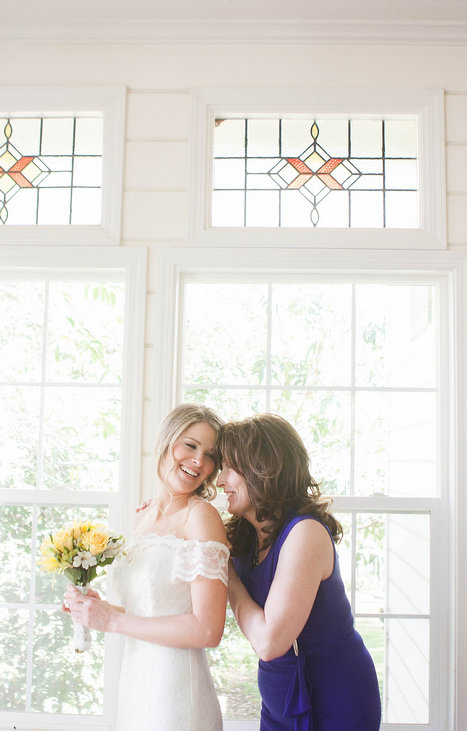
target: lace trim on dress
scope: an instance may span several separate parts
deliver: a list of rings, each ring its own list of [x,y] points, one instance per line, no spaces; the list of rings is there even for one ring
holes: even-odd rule
[[[126,562],[131,562],[137,550],[154,547],[162,543],[173,545],[175,550],[172,573],[172,583],[185,582],[190,582],[200,575],[210,579],[220,579],[226,587],[228,584],[228,563],[230,555],[229,549],[222,543],[215,541],[200,541],[196,539],[185,539],[171,534],[159,535],[153,532],[134,536],[127,546],[125,556]]]
[[[194,539],[182,540],[178,542],[173,568],[172,577],[173,582],[190,582],[200,575],[209,579],[220,579],[226,587],[228,584],[228,562],[230,553],[225,545],[216,541],[199,541]]]

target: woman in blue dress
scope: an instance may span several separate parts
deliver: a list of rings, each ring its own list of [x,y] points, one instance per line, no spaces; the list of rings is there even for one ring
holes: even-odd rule
[[[229,574],[229,600],[238,624],[259,657],[258,682],[262,700],[260,731],[376,731],[380,728],[381,708],[377,678],[373,662],[360,636],[355,630],[350,607],[341,577],[334,543],[341,539],[342,527],[329,511],[330,500],[322,496],[309,471],[309,458],[301,438],[287,421],[276,415],[264,414],[228,424],[222,430],[219,445],[223,467],[216,483],[225,491],[231,516],[226,526],[234,561]]]

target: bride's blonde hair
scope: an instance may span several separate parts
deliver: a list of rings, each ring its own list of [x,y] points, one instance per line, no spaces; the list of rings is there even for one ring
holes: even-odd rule
[[[223,422],[211,408],[202,405],[191,403],[184,403],[174,408],[163,421],[155,445],[154,451],[156,475],[160,477],[160,469],[162,461],[168,453],[173,453],[173,447],[176,440],[188,427],[195,423],[206,423],[213,429],[218,438]],[[200,497],[209,500],[213,500],[217,493],[213,480],[217,475],[220,464],[217,442],[214,454],[214,467],[211,474],[194,493]]]

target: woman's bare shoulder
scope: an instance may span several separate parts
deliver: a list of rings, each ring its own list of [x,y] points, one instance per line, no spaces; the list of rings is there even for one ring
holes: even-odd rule
[[[217,509],[212,504],[205,500],[198,498],[193,498],[189,515],[185,527],[186,533],[186,537],[196,539],[202,541],[215,541],[227,544],[226,533],[221,517]]]

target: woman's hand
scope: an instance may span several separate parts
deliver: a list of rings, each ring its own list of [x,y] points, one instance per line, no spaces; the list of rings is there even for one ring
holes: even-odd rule
[[[100,595],[95,590],[88,590],[88,594],[82,594],[77,588],[70,584],[67,589],[62,607],[63,611],[70,613],[73,619],[88,628],[103,631],[113,631],[113,621],[118,613],[117,609],[107,602],[101,599]]]
[[[61,608],[63,612],[71,614],[70,606],[70,602],[74,603],[76,594],[83,595],[70,583],[67,588]],[[87,595],[88,596],[101,600],[101,598],[98,592],[94,590],[88,588]]]

